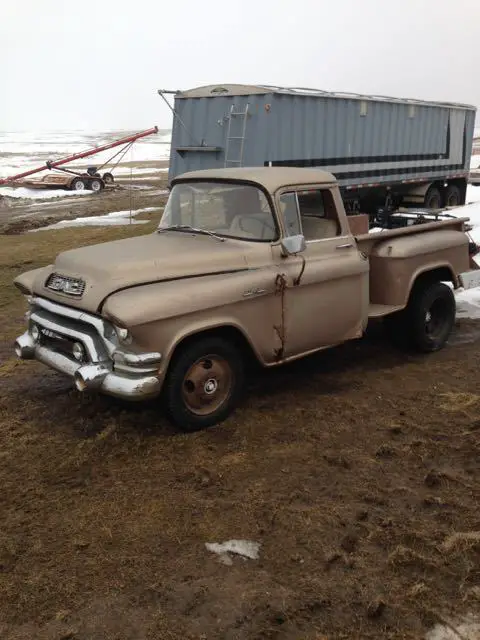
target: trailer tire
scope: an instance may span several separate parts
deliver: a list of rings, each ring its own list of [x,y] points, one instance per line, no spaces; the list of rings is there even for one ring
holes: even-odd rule
[[[86,187],[85,182],[82,178],[75,178],[71,181],[70,185],[70,189],[76,191],[81,191],[85,190]]]
[[[462,198],[460,190],[458,186],[454,185],[448,185],[445,195],[445,206],[449,207],[453,207],[460,206]]]
[[[91,190],[95,192],[99,192],[104,189],[104,185],[103,181],[99,178],[95,178],[91,180],[90,179],[88,185]]]
[[[452,288],[441,282],[421,281],[413,288],[405,314],[406,328],[412,347],[417,351],[427,353],[437,351],[443,348],[447,342],[454,325],[456,313],[456,303]]]
[[[184,431],[191,432],[206,428],[224,421],[232,412],[238,403],[243,389],[244,377],[244,361],[238,348],[229,341],[221,337],[209,336],[187,343],[174,358],[170,366],[164,389],[164,394],[167,414],[171,422]]]
[[[113,184],[114,180],[114,178],[113,174],[107,172],[103,174],[102,178],[105,184]]]
[[[430,187],[425,195],[424,204],[425,208],[430,209],[440,209],[442,205],[442,196],[440,190],[436,187]]]

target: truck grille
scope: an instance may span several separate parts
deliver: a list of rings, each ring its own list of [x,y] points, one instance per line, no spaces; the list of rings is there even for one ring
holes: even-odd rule
[[[55,292],[77,297],[81,297],[84,293],[86,284],[84,280],[79,279],[54,273],[52,273],[48,278],[46,282],[46,287]]]
[[[68,357],[73,359],[73,346],[77,340],[74,340],[47,329],[40,327],[40,343],[53,351],[60,353]],[[81,362],[85,362],[87,358],[85,356]]]

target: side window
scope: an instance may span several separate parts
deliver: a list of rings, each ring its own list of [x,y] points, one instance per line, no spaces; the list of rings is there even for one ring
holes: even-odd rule
[[[306,241],[328,239],[340,235],[340,227],[336,208],[332,193],[329,189],[299,191],[297,194],[302,231]]]
[[[283,218],[287,236],[291,236],[301,234],[301,230],[299,216],[296,193],[290,191],[289,193],[285,193],[280,196],[280,211]]]

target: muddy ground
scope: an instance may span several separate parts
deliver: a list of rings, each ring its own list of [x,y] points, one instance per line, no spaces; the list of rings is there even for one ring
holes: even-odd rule
[[[48,262],[61,248],[146,231],[137,227],[130,229],[82,229],[0,237],[0,595],[0,637],[4,640],[304,640],[368,638],[420,639],[433,625],[480,610],[480,414],[479,369],[480,323],[460,321],[446,350],[429,356],[404,355],[387,344],[380,324],[372,326],[366,338],[272,372],[251,371],[246,398],[234,416],[222,425],[191,435],[178,434],[164,419],[159,403],[133,406],[107,398],[78,394],[65,379],[35,363],[15,361],[10,342],[22,329],[23,304],[9,284],[16,273]],[[226,566],[204,544],[238,538],[261,543],[259,560],[236,557]]]

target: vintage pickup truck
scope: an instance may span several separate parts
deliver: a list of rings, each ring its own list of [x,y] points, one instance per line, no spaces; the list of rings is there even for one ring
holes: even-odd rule
[[[362,230],[362,216],[347,217],[334,175],[314,169],[264,167],[195,171],[176,177],[158,228],[151,234],[66,251],[58,256],[54,264],[22,274],[15,279],[16,286],[28,297],[27,331],[16,340],[15,351],[20,358],[37,360],[73,378],[78,390],[95,390],[132,401],[160,396],[171,420],[185,430],[199,429],[222,421],[233,411],[242,391],[246,361],[252,357],[268,368],[362,336],[370,319],[383,317],[391,336],[425,353],[442,348],[448,339],[455,319],[454,288],[480,286],[479,272],[474,270],[464,218],[429,223],[368,234],[368,221]]]

